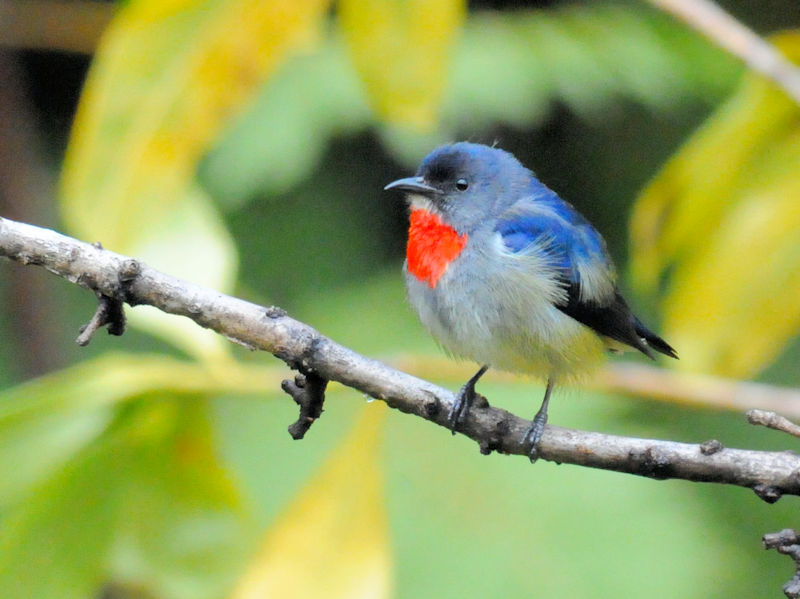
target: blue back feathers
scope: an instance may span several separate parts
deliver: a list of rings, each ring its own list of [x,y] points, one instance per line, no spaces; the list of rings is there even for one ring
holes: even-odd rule
[[[580,284],[580,268],[600,268],[605,274],[613,272],[604,241],[592,225],[569,204],[531,175],[530,194],[518,201],[502,216],[496,226],[506,246],[513,252],[522,252],[535,243],[550,255],[554,266],[562,270],[564,277],[572,284]]]

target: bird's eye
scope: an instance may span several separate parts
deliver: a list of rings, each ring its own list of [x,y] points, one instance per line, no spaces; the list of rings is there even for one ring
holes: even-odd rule
[[[468,181],[463,178],[461,178],[456,181],[456,186],[457,190],[462,191],[464,191],[468,189],[469,185]]]

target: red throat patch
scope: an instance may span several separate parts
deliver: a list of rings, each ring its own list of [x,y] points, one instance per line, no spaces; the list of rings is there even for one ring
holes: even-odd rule
[[[442,222],[439,216],[422,209],[416,209],[411,211],[408,243],[406,255],[408,271],[422,282],[426,282],[431,288],[435,287],[439,279],[444,273],[449,265],[461,252],[465,246],[468,238],[467,234],[459,235],[456,230]]]

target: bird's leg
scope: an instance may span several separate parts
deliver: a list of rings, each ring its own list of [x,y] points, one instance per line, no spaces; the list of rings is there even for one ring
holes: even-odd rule
[[[532,463],[538,459],[538,451],[537,447],[545,428],[547,420],[547,414],[549,402],[552,390],[554,386],[554,376],[549,376],[543,401],[540,408],[536,414],[531,425],[526,432],[523,438],[523,442],[529,445],[528,455]]]
[[[477,382],[488,369],[489,365],[484,365],[464,384],[457,394],[454,402],[448,417],[448,425],[453,435],[455,435],[456,427],[462,420],[468,411],[475,397],[475,386]]]

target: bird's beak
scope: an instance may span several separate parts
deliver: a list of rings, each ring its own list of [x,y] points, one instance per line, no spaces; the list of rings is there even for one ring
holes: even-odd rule
[[[403,191],[415,193],[425,196],[441,195],[441,191],[425,183],[422,177],[408,177],[394,181],[385,186],[383,190],[393,190],[395,189]]]

